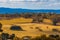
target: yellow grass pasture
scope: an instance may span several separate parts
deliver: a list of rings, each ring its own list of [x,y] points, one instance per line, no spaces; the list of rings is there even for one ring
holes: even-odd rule
[[[29,18],[28,19],[24,18],[14,18],[16,19],[6,20],[0,20],[0,23],[5,24],[10,24],[21,23],[28,23],[32,22],[33,19]]]
[[[47,24],[41,23],[31,23],[33,19],[29,18],[30,19],[20,18],[14,18],[16,19],[6,20],[2,20],[0,21],[3,25],[3,27],[2,28],[4,33],[15,34],[17,37],[22,38],[24,36],[32,36],[32,38],[38,36],[45,34],[47,35],[54,34],[59,34],[60,36],[60,33],[58,32],[53,32],[52,29],[56,29],[60,31],[60,26],[56,26]],[[10,30],[10,28],[12,25],[16,25],[21,26],[22,29],[26,31],[16,31]],[[51,22],[49,20],[45,19],[46,22]],[[43,31],[39,31],[38,29],[35,28],[37,27]],[[32,26],[32,30],[31,28]],[[47,27],[48,27],[48,28],[47,29]]]

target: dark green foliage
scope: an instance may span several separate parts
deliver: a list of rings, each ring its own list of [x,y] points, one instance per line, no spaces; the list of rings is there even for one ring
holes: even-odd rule
[[[15,34],[10,35],[7,33],[2,33],[1,35],[0,33],[1,36],[0,37],[2,40],[6,40],[11,39],[9,40],[14,40],[15,36]]]
[[[24,30],[19,26],[13,25],[15,26],[11,26],[10,30],[22,31]]]
[[[9,36],[9,34],[5,33],[3,33],[1,34],[2,40],[7,40]]]

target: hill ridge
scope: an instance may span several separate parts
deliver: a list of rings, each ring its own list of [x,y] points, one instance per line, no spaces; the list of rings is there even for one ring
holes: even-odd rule
[[[5,8],[1,7],[0,10],[0,14],[10,13],[8,14],[17,13],[28,12],[34,12],[32,13],[43,12],[51,12],[58,13],[59,15],[60,11],[60,10],[48,9],[44,9],[36,10],[28,9],[16,8]]]

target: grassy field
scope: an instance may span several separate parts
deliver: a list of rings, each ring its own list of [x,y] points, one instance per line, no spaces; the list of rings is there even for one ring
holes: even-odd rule
[[[29,18],[28,19],[22,18],[14,18],[16,19],[6,20],[0,20],[0,23],[5,24],[16,24],[19,23],[17,24],[22,23],[28,23],[32,22],[33,19]]]
[[[32,36],[32,38],[38,36],[42,35],[43,34],[49,35],[52,34],[59,34],[60,36],[60,33],[58,32],[53,32],[52,29],[56,29],[60,31],[60,26],[56,26],[47,24],[41,23],[31,23],[33,19],[28,18],[30,19],[20,18],[15,18],[17,19],[6,20],[2,20],[0,21],[3,25],[3,27],[2,28],[4,33],[15,34],[17,37],[22,38],[24,36]],[[10,27],[13,25],[17,25],[21,26],[23,30],[26,30],[24,31],[14,31],[10,30]],[[46,19],[43,21],[46,22],[50,23],[51,22],[52,23],[50,20]],[[37,27],[42,30],[43,31],[41,31],[35,28]],[[32,30],[31,28],[32,26]]]

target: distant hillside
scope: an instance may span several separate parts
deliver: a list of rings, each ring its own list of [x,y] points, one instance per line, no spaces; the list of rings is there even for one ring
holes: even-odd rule
[[[0,14],[4,13],[2,14],[7,13],[12,13],[10,14],[15,13],[27,12],[49,12],[60,13],[60,10],[53,10],[45,9],[35,10],[27,9],[23,9],[19,8],[19,9],[14,8],[16,9],[10,8],[5,8],[1,7],[0,10]]]

